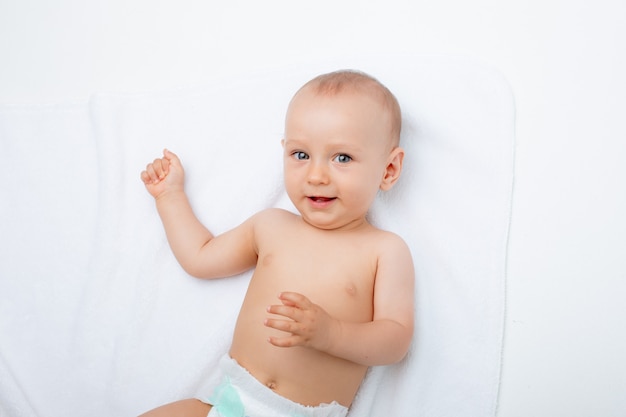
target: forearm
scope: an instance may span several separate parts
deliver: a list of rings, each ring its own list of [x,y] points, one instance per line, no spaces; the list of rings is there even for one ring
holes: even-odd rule
[[[285,332],[285,336],[272,336],[267,340],[275,346],[288,348],[298,346],[303,346],[321,351],[334,356],[367,366],[386,365],[400,361],[407,353],[413,334],[413,322],[412,303],[405,309],[399,309],[393,312],[396,319],[378,318],[370,322],[360,323],[348,322],[333,318],[323,309],[302,294],[290,292],[282,292],[278,297],[282,304],[268,305],[267,312],[272,315],[283,316],[278,318],[269,317],[264,321],[265,326]]]
[[[181,192],[169,193],[156,199],[156,206],[164,227],[170,247],[181,266],[192,275],[196,276],[195,265],[197,264],[200,251],[213,237],[213,234],[208,231],[200,222],[194,214],[186,195],[182,190]]]
[[[406,355],[410,344],[413,332],[412,326],[408,326],[392,320],[377,320],[367,323],[353,323],[337,321],[334,332],[335,336],[331,337],[331,341],[326,353],[361,364],[369,366],[386,365],[398,362]]]

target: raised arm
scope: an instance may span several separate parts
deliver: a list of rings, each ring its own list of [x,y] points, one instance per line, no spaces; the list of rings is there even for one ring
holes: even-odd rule
[[[265,325],[290,333],[288,336],[271,338],[269,342],[280,347],[303,346],[313,348],[344,359],[367,366],[386,365],[400,361],[407,353],[413,335],[414,323],[414,271],[411,254],[405,243],[395,235],[385,241],[384,250],[379,259],[374,294],[374,316],[372,321],[365,323],[355,323],[338,320],[332,317],[318,305],[314,304],[302,294],[294,293],[282,293],[279,297],[283,305],[268,306],[268,313],[281,315],[288,319],[267,319]]]
[[[237,274],[253,267],[256,261],[253,220],[248,220],[236,228],[217,237],[201,224],[193,212],[184,189],[184,170],[178,157],[168,150],[164,150],[163,158],[158,158],[147,166],[141,174],[141,178],[150,194],[155,198],[157,209],[163,223],[170,246],[179,263],[190,275],[200,278],[218,278]]]

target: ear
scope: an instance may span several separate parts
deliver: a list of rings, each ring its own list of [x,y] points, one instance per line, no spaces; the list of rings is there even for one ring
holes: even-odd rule
[[[384,173],[380,186],[380,190],[386,191],[392,188],[399,178],[402,170],[403,160],[405,152],[402,148],[396,146],[391,152],[387,160],[387,164]]]

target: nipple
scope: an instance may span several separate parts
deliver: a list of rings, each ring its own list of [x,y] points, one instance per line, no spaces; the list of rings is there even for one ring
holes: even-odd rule
[[[355,285],[354,284],[350,284],[345,287],[345,292],[346,290],[347,294],[354,297],[357,293],[357,289]]]

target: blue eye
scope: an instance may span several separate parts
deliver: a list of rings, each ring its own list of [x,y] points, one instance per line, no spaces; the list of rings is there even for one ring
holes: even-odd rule
[[[309,155],[304,152],[300,151],[297,151],[292,154],[292,156],[297,160],[304,160],[309,159]]]
[[[353,158],[348,155],[344,154],[340,154],[336,156],[334,160],[337,162],[342,163],[347,163],[351,161],[352,159]]]

